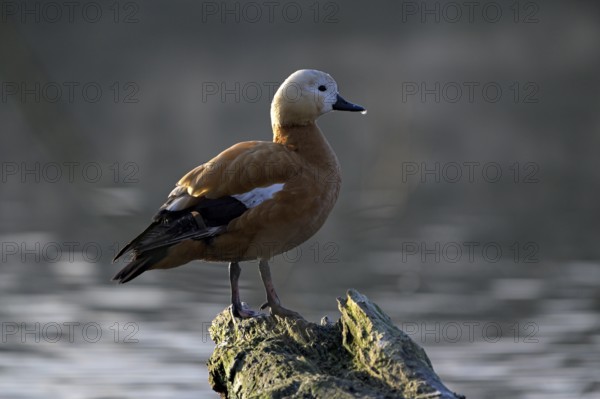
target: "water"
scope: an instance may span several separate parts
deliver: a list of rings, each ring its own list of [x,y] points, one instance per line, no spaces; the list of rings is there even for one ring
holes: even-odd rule
[[[380,251],[345,263],[343,250],[337,253],[333,263],[313,262],[317,241],[309,242],[302,249],[306,256],[290,266],[281,258],[272,263],[274,274],[284,303],[315,322],[326,314],[337,319],[335,297],[343,295],[347,287],[356,287],[381,306],[404,331],[426,348],[437,372],[451,388],[472,398],[520,397],[525,398],[590,398],[599,396],[597,369],[600,365],[600,321],[598,317],[597,282],[600,276],[600,264],[584,262],[564,264],[540,263],[525,266],[509,262],[491,264],[481,260],[463,264],[427,263],[417,268],[401,261],[403,255],[396,251]],[[213,347],[207,329],[213,317],[227,305],[228,293],[226,266],[199,263],[166,272],[151,272],[126,285],[113,285],[107,278],[117,267],[104,261],[93,263],[76,260],[70,263],[27,262],[5,266],[2,272],[1,310],[2,338],[0,365],[2,398],[37,398],[49,395],[63,398],[216,397],[208,385],[206,363]],[[243,266],[242,293],[245,300],[257,307],[263,295],[254,263]],[[348,248],[342,241],[339,248]]]
[[[489,24],[476,12],[474,24],[464,18],[456,23],[430,15],[406,14],[408,2],[382,2],[368,9],[359,1],[320,3],[320,20],[314,21],[315,8],[305,8],[302,21],[234,21],[231,15],[203,15],[205,2],[179,2],[175,5],[146,1],[136,10],[123,3],[121,18],[134,11],[138,22],[113,22],[114,8],[105,7],[101,22],[69,21],[24,23],[10,16],[0,24],[0,80],[50,89],[24,98],[5,92],[0,109],[0,397],[13,399],[62,398],[181,398],[216,397],[207,383],[206,362],[213,348],[206,329],[214,317],[229,304],[229,290],[226,266],[198,262],[174,270],[149,272],[122,287],[109,281],[124,263],[110,264],[119,248],[143,229],[182,174],[240,140],[270,140],[269,105],[274,88],[294,70],[309,67],[325,70],[335,78],[343,96],[369,109],[368,115],[335,112],[318,120],[342,164],[343,184],[338,203],[323,229],[300,248],[271,262],[275,283],[284,305],[315,321],[338,318],[336,298],[354,287],[374,301],[427,350],[437,372],[450,388],[471,398],[600,398],[600,233],[598,132],[598,9],[594,3],[539,2],[493,3],[503,8],[502,21]],[[242,298],[256,309],[264,300],[256,262],[242,264]],[[71,101],[66,83],[99,85],[104,96],[93,103],[77,89]],[[482,87],[501,88],[503,97],[493,102]],[[49,100],[53,81],[65,91],[57,101]],[[477,85],[471,102],[467,89],[474,81]],[[523,22],[534,11],[538,22]],[[514,23],[515,5],[522,13]]]

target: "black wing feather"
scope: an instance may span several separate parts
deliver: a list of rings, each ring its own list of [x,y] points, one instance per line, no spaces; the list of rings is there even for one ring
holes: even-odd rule
[[[154,218],[153,222],[148,228],[129,243],[115,256],[114,261],[129,251],[134,251],[134,259],[140,258],[145,252],[170,246],[187,239],[207,239],[223,233],[228,223],[246,212],[248,208],[240,201],[233,197],[228,196],[216,199],[211,199],[203,197],[188,202],[193,204],[189,208],[173,211],[167,210],[166,205],[172,202],[172,198],[162,207]]]

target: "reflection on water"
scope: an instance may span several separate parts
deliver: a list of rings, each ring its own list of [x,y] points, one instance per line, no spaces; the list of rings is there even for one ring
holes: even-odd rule
[[[2,93],[0,139],[0,398],[184,398],[215,397],[208,386],[205,363],[213,348],[206,331],[211,319],[228,304],[229,290],[226,266],[199,263],[164,272],[150,272],[121,287],[109,280],[124,263],[109,263],[119,247],[142,230],[181,175],[239,140],[270,140],[269,105],[273,90],[230,92],[239,88],[273,88],[297,68],[313,67],[332,73],[344,95],[369,109],[368,115],[333,113],[318,120],[342,165],[344,182],[337,205],[322,230],[299,249],[273,260],[274,279],[285,305],[314,321],[338,315],[335,299],[354,287],[379,304],[403,329],[426,348],[437,371],[451,388],[472,398],[600,398],[600,265],[598,125],[598,4],[593,2],[497,2],[503,11],[500,23],[467,22],[468,6],[457,24],[431,15],[402,14],[410,3],[427,10],[449,11],[436,1],[384,2],[369,8],[357,0],[320,3],[324,13],[337,4],[336,23],[316,23],[309,17],[297,22],[224,23],[217,15],[200,24],[207,2],[137,2],[139,23],[115,23],[108,7],[100,23],[68,23],[66,9],[60,22],[32,22],[33,2],[14,2],[31,24],[10,15],[0,22],[0,81],[25,84],[28,89],[51,82],[65,89],[59,101],[47,101],[47,95]],[[242,298],[256,308],[264,299],[256,262],[242,264]],[[79,90],[88,82],[105,90],[100,102],[85,101]],[[514,22],[514,12],[520,8],[523,16],[537,8],[536,23]],[[499,101],[489,101],[481,89],[490,85],[504,91]],[[135,102],[120,101],[130,92],[121,89],[134,82]],[[79,84],[73,101],[66,97],[71,83]],[[208,96],[205,87],[220,87],[220,93]],[[477,88],[471,100],[467,87]],[[455,88],[464,90],[455,102]]]
[[[316,262],[309,242],[302,246],[303,253],[311,253],[310,259],[300,258],[291,265],[281,258],[274,262],[274,273],[286,304],[315,322],[325,314],[337,317],[334,298],[352,286],[367,294],[383,308],[405,332],[426,348],[437,371],[451,388],[473,398],[519,397],[526,398],[591,398],[600,395],[597,370],[600,366],[600,322],[598,315],[597,283],[600,277],[600,265],[591,263],[551,264],[541,263],[525,265],[508,262],[489,264],[482,258],[469,263],[427,263],[416,265],[401,261],[407,255],[390,250],[347,259],[342,248],[351,248],[351,243],[340,242],[339,258],[333,263]],[[0,298],[2,327],[0,397],[25,399],[51,396],[63,398],[173,398],[216,397],[208,385],[206,363],[213,347],[207,332],[210,320],[227,305],[228,293],[226,266],[199,263],[168,272],[151,272],[126,285],[114,285],[107,280],[118,267],[103,260],[96,263],[84,262],[76,252],[72,261],[60,262],[34,261],[5,263],[2,273]],[[256,307],[263,295],[255,263],[245,264],[242,284],[244,298]]]

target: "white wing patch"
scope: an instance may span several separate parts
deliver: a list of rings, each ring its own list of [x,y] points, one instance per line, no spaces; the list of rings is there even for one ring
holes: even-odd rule
[[[167,211],[178,211],[186,208],[188,204],[190,198],[188,197],[182,196],[172,200],[174,201],[165,208]]]
[[[235,198],[244,204],[247,208],[251,208],[255,207],[259,205],[265,201],[272,198],[278,192],[282,190],[285,183],[279,183],[266,187],[256,188],[248,192],[231,196]]]
[[[169,205],[164,208],[168,211],[177,211],[185,209],[191,205],[199,199],[191,196],[187,193],[187,187],[181,186],[176,186],[171,192],[168,197],[167,202],[172,201]]]

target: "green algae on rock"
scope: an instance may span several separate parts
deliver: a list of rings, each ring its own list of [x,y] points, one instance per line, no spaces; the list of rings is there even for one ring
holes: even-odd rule
[[[390,398],[421,399],[429,398],[452,399],[465,398],[446,388],[434,371],[425,351],[394,325],[386,314],[366,297],[354,290],[349,290],[345,299],[338,298],[338,306],[342,316],[335,324],[324,322],[320,325],[305,321],[269,316],[233,321],[228,308],[220,313],[212,322],[210,333],[216,347],[208,362],[209,380],[214,390],[224,398]]]

